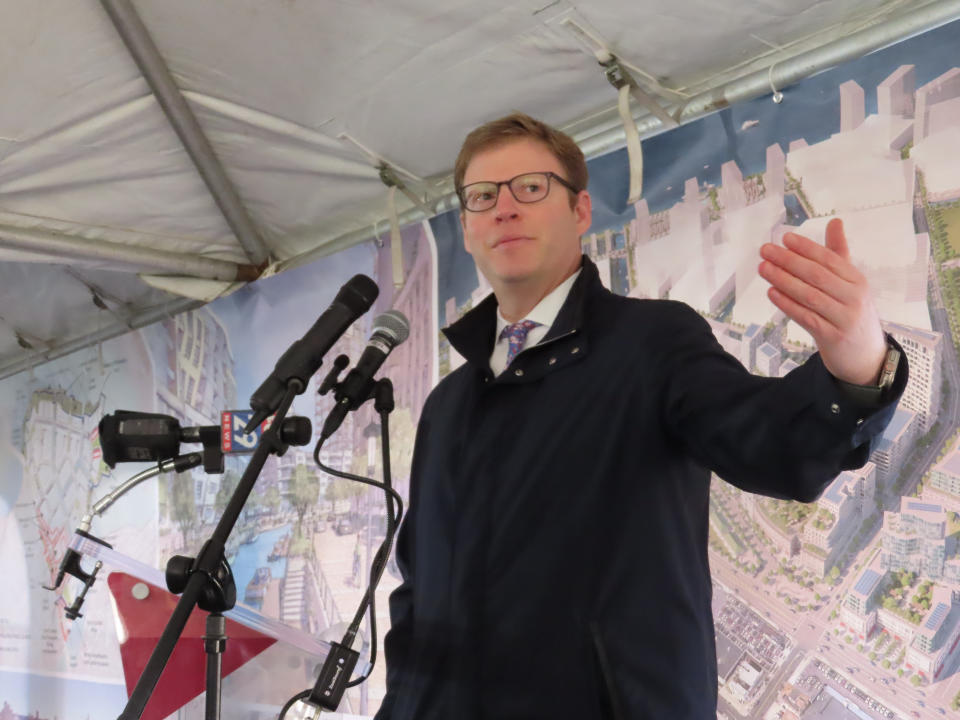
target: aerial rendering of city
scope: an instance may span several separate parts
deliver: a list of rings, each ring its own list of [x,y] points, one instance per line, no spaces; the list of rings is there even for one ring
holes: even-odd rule
[[[841,473],[814,504],[800,504],[750,495],[715,477],[711,492],[710,543],[720,690],[719,717],[768,720],[939,717],[960,712],[960,458],[957,399],[960,286],[960,68],[953,68],[918,87],[914,65],[901,65],[872,89],[851,80],[839,83],[840,130],[811,145],[801,138],[768,145],[764,170],[745,175],[734,159],[722,162],[719,184],[688,178],[680,201],[656,213],[639,201],[632,222],[584,237],[584,251],[598,263],[608,287],[624,295],[684,300],[706,318],[723,347],[754,373],[775,377],[788,373],[813,352],[813,340],[771,305],[755,268],[758,245],[792,230],[821,240],[828,219],[842,217],[855,261],[870,281],[886,330],[902,344],[910,363],[911,380],[889,427],[863,469]],[[865,93],[876,93],[876,113],[866,114]],[[756,122],[745,121],[739,132],[752,133]]]
[[[960,386],[960,163],[960,66],[936,74],[921,84],[914,64],[891,65],[874,87],[826,77],[810,94],[838,97],[838,127],[810,142],[802,137],[780,137],[754,151],[763,161],[745,169],[723,149],[711,149],[695,176],[672,176],[664,190],[638,202],[620,223],[611,222],[583,238],[583,249],[597,264],[606,287],[624,296],[683,300],[706,318],[720,344],[753,373],[773,377],[787,375],[815,351],[812,337],[784,316],[766,297],[767,285],[757,272],[759,245],[793,231],[821,241],[828,220],[841,216],[854,260],[869,280],[886,330],[904,347],[912,375],[893,419],[865,467],[840,474],[814,504],[774,500],[743,492],[715,476],[711,491],[710,544],[720,695],[718,716],[727,720],[838,720],[942,717],[960,712],[960,407],[955,393]],[[481,276],[469,294],[448,295],[442,310],[449,324],[491,292]],[[736,125],[738,148],[755,146],[765,121],[748,116]],[[442,340],[439,367],[444,374],[465,362]]]

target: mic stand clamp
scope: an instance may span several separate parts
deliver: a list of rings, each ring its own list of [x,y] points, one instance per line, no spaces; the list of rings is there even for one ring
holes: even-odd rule
[[[374,402],[375,411],[380,415],[384,413],[391,413],[395,408],[395,402],[392,381],[388,378],[382,378],[375,383],[371,392]]]
[[[130,478],[95,503],[88,514],[83,518],[75,533],[113,550],[112,545],[89,533],[93,519],[102,514],[122,496],[145,480],[170,470],[181,472],[201,464],[201,456],[197,452],[162,461]],[[80,610],[88,592],[91,588],[102,565],[101,561],[96,562],[92,572],[88,573],[82,569],[80,562],[82,555],[72,548],[67,548],[59,567],[53,586],[42,586],[48,590],[56,590],[64,580],[65,575],[69,575],[81,581],[83,588],[72,604],[65,609],[65,616],[73,621],[83,616]]]
[[[83,616],[80,610],[85,600],[86,595],[95,582],[98,573],[102,566],[102,562],[97,560],[91,573],[83,570],[80,563],[82,555],[72,548],[67,548],[60,564],[54,584],[50,586],[43,585],[44,589],[52,591],[57,589],[63,582],[65,575],[69,575],[78,579],[83,585],[82,590],[69,607],[65,608],[65,614],[68,619],[75,620]],[[93,541],[112,549],[112,545],[94,536],[83,529],[77,528],[76,533]]]
[[[332,390],[337,405],[346,405],[348,410],[356,410],[369,400],[374,399],[376,412],[392,412],[394,408],[393,386],[389,378],[368,381],[367,386],[361,390],[360,394],[355,400],[346,392],[349,377],[341,382],[339,376],[349,363],[349,358],[345,355],[339,355],[318,388],[318,395],[325,395]]]

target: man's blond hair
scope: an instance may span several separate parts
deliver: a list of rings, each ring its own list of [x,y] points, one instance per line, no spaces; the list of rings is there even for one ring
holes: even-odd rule
[[[464,141],[456,160],[454,172],[455,189],[462,202],[463,182],[468,165],[476,154],[514,140],[531,139],[540,142],[553,154],[564,169],[565,178],[578,192],[586,189],[588,182],[588,171],[583,153],[571,137],[524,113],[515,112],[507,116],[485,123],[468,134]],[[570,199],[571,207],[577,202],[574,194]]]

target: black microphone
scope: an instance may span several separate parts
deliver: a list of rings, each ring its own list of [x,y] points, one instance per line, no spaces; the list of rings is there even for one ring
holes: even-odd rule
[[[338,385],[335,394],[336,404],[326,419],[321,432],[321,439],[326,439],[336,431],[350,410],[356,410],[369,398],[373,385],[373,376],[377,372],[393,349],[409,337],[409,323],[404,314],[396,310],[392,310],[375,317],[373,331],[367,345],[355,367],[349,372],[343,382]]]
[[[194,426],[182,426],[177,418],[168,415],[121,410],[103,417],[98,425],[100,445],[104,462],[113,469],[119,462],[170,462],[171,458],[183,463],[179,456],[181,443],[203,443],[205,459],[209,450],[220,455],[254,451],[258,437],[252,437],[249,444],[233,449],[223,445],[224,425]],[[280,441],[286,444],[300,446],[309,444],[312,438],[312,424],[308,418],[296,416],[287,416],[279,428]],[[223,472],[211,469],[212,458],[203,462],[207,472]],[[179,473],[185,470],[176,464],[172,469]],[[234,416],[235,411],[228,411],[220,415]],[[171,467],[165,467],[160,471],[167,472]]]
[[[365,313],[372,305],[379,293],[376,283],[369,277],[358,273],[343,285],[330,306],[318,319],[302,338],[293,343],[277,362],[272,373],[251,396],[250,405],[255,413],[244,429],[249,432],[278,408],[290,381],[296,379],[300,385],[299,394],[303,392],[309,380],[320,367],[324,355],[354,321]]]

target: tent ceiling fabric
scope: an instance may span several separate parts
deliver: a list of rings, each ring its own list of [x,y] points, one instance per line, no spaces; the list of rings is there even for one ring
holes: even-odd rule
[[[346,135],[394,165],[426,180],[415,189],[446,188],[462,135],[480,123],[519,108],[561,127],[582,128],[615,112],[616,96],[593,56],[564,21],[572,20],[603,40],[618,57],[659,84],[693,95],[882,21],[945,3],[896,0],[741,0],[719,6],[711,0],[556,0],[465,1],[459,0],[339,0],[268,2],[261,0],[136,0],[133,5],[276,264],[325,247],[339,247],[385,227],[387,193],[371,160]],[[5,0],[0,31],[0,252],[3,306],[0,312],[0,376],[55,355],[113,322],[118,330],[190,306],[184,297],[209,299],[238,285],[212,279],[211,260],[241,265],[250,262],[104,8],[94,0]],[[164,251],[184,257],[183,275],[205,278],[181,283],[179,271],[159,270],[150,258],[103,259],[116,244]],[[30,232],[73,243],[104,244],[99,255],[85,260],[30,247]],[[107,311],[95,306],[85,279],[100,289]],[[412,205],[398,194],[401,210]]]

